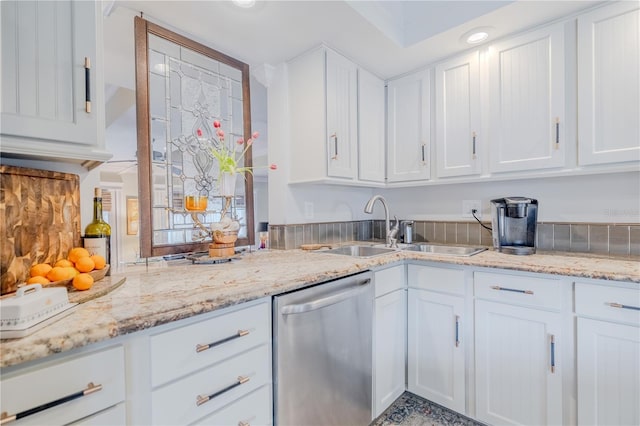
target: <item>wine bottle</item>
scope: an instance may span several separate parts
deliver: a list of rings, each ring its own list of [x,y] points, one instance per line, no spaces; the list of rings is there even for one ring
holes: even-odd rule
[[[103,256],[105,259],[107,264],[110,264],[110,242],[111,228],[109,224],[103,220],[102,211],[103,211],[102,200],[102,193],[100,188],[95,188],[93,203],[93,221],[87,225],[85,229],[84,242],[84,246],[92,255],[97,254]]]

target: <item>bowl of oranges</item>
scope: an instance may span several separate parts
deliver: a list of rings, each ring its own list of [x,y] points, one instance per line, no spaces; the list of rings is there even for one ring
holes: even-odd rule
[[[44,263],[40,263],[33,265],[30,269],[30,276],[27,281],[27,284],[40,284],[44,286],[66,286],[72,289],[83,291],[89,289],[93,286],[94,282],[104,278],[109,268],[104,257],[99,255],[91,255],[84,247],[74,247],[69,252],[66,259],[59,259],[54,264]]]

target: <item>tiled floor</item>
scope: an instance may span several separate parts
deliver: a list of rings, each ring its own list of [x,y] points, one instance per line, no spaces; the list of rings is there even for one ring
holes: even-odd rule
[[[404,392],[377,420],[373,422],[371,426],[483,426],[483,424],[470,419],[408,392]]]

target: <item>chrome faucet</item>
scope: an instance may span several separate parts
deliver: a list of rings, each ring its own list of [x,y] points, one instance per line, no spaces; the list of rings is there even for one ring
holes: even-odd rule
[[[390,223],[389,210],[385,199],[380,195],[374,195],[367,203],[363,211],[368,214],[372,214],[375,201],[379,200],[382,204],[384,209],[385,215],[385,225],[386,245],[389,247],[397,247],[397,234],[399,230],[399,223],[397,217],[394,216],[396,223],[392,230]]]

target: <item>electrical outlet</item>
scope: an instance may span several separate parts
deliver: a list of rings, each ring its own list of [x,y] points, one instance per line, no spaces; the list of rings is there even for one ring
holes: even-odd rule
[[[313,219],[314,217],[314,202],[310,202],[306,201],[308,202],[304,202],[304,211],[305,219]]]
[[[480,200],[463,200],[462,205],[462,217],[469,218],[473,217],[472,211],[475,210],[475,215],[478,219],[482,219],[482,209]]]

